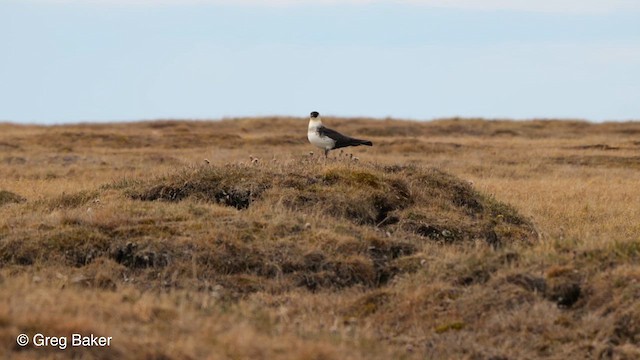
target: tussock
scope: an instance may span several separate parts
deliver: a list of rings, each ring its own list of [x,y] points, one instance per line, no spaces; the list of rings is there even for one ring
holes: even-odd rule
[[[269,174],[260,173],[257,169],[235,165],[230,165],[225,167],[215,167],[205,166],[197,168],[189,168],[175,175],[167,181],[163,181],[159,184],[139,190],[134,190],[129,193],[130,198],[148,201],[158,200],[179,201],[189,197],[194,199],[215,202],[240,209],[248,208],[253,199],[259,195],[270,185]]]
[[[429,239],[440,241],[455,241],[484,239],[489,242],[532,241],[537,235],[532,225],[513,208],[475,191],[468,183],[435,169],[422,169],[401,166],[381,168],[373,165],[336,165],[327,169],[314,165],[301,162],[288,166],[286,171],[271,171],[266,169],[231,165],[220,167],[205,166],[198,168],[190,168],[172,175],[168,178],[154,181],[130,192],[133,199],[178,201],[188,198],[207,201],[242,209],[248,208],[252,203],[281,205],[290,210],[310,215],[326,214],[339,219],[348,219],[356,224],[386,228],[390,231],[408,231]]]
[[[69,194],[63,194],[47,202],[50,209],[63,208],[76,208],[80,206],[84,205],[91,201],[98,201],[98,191],[86,191],[82,191]]]

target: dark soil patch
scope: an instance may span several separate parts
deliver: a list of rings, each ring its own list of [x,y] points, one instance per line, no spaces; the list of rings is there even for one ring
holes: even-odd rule
[[[0,190],[0,206],[1,206],[12,203],[22,203],[26,201],[26,198],[23,197],[15,193],[8,191],[4,190]]]
[[[581,156],[564,156],[551,158],[551,161],[557,164],[575,165],[582,166],[595,166],[612,167],[635,168],[640,168],[640,156],[619,156],[603,155]]]
[[[137,243],[130,242],[122,246],[116,246],[111,252],[111,258],[119,264],[121,264],[129,268],[136,269],[165,267],[170,263],[171,257],[168,251],[157,250],[150,246],[142,247]]]
[[[8,156],[3,158],[3,163],[10,165],[23,165],[27,163],[27,159],[23,157],[13,156]]]
[[[583,145],[571,147],[569,147],[570,149],[589,150],[618,150],[621,148],[613,146],[612,146],[605,144],[593,144],[591,145]]]
[[[303,273],[299,274],[297,284],[313,291],[322,288],[340,288],[349,287],[355,285],[363,285],[369,287],[375,287],[377,284],[377,275],[375,267],[372,261],[364,258],[352,258],[352,259],[328,262],[320,271],[313,273]]]
[[[553,276],[546,279],[528,274],[523,273],[506,276],[506,282],[519,286],[528,291],[538,293],[548,300],[556,303],[559,308],[571,308],[582,298],[584,294],[581,283],[575,274],[564,274],[558,277]]]
[[[569,280],[567,281],[563,281],[552,284],[546,292],[545,295],[549,300],[555,302],[559,307],[564,308],[569,308],[573,306],[580,298],[582,294],[582,290],[581,286],[578,282]]]
[[[481,268],[475,269],[459,277],[455,283],[458,285],[467,286],[478,284],[483,284],[487,282],[491,277],[492,272],[490,269]]]

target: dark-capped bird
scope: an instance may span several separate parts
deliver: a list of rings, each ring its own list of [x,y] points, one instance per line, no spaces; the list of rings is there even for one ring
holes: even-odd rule
[[[330,150],[350,146],[357,146],[362,145],[370,146],[374,145],[371,141],[352,138],[341,134],[334,130],[328,128],[323,125],[321,120],[320,115],[317,111],[310,112],[310,119],[308,129],[308,139],[310,143],[324,150],[325,157],[327,157]]]

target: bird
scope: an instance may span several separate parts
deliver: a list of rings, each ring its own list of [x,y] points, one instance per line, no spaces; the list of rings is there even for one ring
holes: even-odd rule
[[[358,139],[347,136],[329,128],[325,127],[322,123],[319,112],[315,111],[311,111],[310,116],[307,138],[311,144],[324,150],[325,158],[327,158],[330,150],[351,146],[361,146],[359,145],[373,146],[372,141]]]

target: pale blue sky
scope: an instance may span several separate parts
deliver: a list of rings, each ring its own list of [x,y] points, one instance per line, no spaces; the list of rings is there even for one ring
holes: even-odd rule
[[[181,118],[209,119],[225,117],[275,115],[306,116],[312,109],[328,115],[428,119],[453,116],[499,118],[581,118],[595,121],[640,119],[640,1],[620,0],[485,0],[343,1],[311,0],[288,1],[160,0],[0,0],[0,121],[43,123]]]

